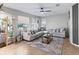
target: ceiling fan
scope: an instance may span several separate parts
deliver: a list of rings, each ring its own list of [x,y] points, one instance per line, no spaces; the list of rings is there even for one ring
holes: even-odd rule
[[[40,12],[51,12],[53,11],[49,8],[51,7],[41,7],[40,10]],[[56,4],[56,7],[59,7],[60,5],[61,4]]]
[[[40,9],[40,12],[51,12],[53,10],[43,8],[42,6]]]

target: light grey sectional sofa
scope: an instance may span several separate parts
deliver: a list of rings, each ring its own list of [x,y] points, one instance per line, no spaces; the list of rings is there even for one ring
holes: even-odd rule
[[[40,32],[37,32],[33,34],[32,34],[29,32],[22,32],[23,38],[24,40],[31,41],[43,35],[43,31],[38,31]]]
[[[66,34],[65,36],[65,28],[62,28],[58,29],[51,29],[44,31],[39,31],[35,33],[31,33],[30,31],[25,32],[24,30],[22,33],[23,39],[29,41],[31,41],[43,35],[44,34],[49,33],[54,37],[58,37],[65,38]]]
[[[65,28],[60,28],[56,29],[52,29],[46,30],[50,33],[51,33],[53,37],[60,37],[65,38],[66,35]]]

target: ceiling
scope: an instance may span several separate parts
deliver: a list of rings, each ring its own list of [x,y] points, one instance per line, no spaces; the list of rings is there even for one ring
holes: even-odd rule
[[[68,11],[69,11],[71,7],[74,3],[60,3],[59,2],[59,6],[56,6],[58,3],[4,3],[4,6],[14,9],[22,11],[33,15],[40,16],[47,16],[57,14],[64,13],[68,13]],[[51,10],[51,12],[44,12],[43,15],[40,11],[41,6],[42,8],[43,6],[44,10]]]

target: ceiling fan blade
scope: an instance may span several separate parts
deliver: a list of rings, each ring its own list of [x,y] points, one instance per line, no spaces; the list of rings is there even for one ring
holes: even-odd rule
[[[45,10],[45,12],[51,12],[51,10]]]
[[[39,11],[42,12],[46,12],[43,10]]]

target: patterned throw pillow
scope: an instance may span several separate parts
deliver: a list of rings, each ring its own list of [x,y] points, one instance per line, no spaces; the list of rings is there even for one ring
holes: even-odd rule
[[[57,29],[55,29],[55,32],[57,32]]]
[[[62,28],[61,27],[60,32],[64,31],[64,28]]]
[[[30,30],[31,35],[33,35],[34,34],[32,30]]]
[[[57,31],[60,32],[60,29]]]
[[[56,32],[59,32],[59,29],[57,29]]]

